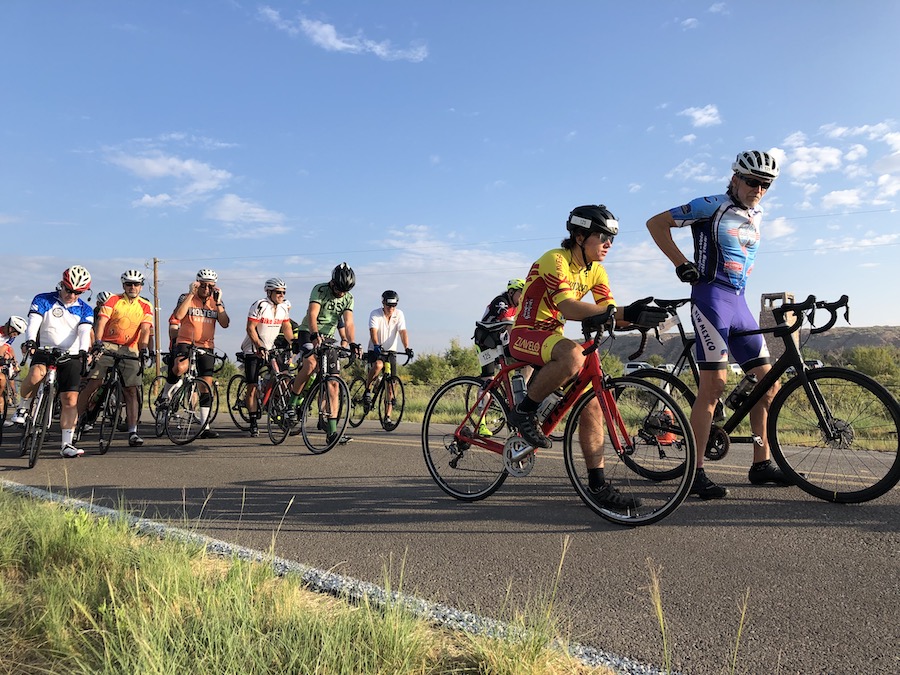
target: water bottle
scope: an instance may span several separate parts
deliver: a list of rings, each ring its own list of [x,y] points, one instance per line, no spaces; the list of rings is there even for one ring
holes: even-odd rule
[[[562,393],[559,390],[555,390],[548,395],[542,402],[537,413],[537,417],[540,423],[542,423],[563,397]]]
[[[516,373],[510,378],[512,389],[514,404],[516,406],[524,400],[526,392],[526,386],[524,378],[520,373]]]
[[[748,373],[729,395],[725,401],[725,405],[732,409],[737,409],[747,398],[756,385],[758,380],[754,373]]]

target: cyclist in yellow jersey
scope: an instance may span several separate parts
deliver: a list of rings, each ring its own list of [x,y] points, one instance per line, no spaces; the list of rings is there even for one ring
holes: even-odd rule
[[[515,358],[541,367],[530,380],[525,398],[510,411],[509,421],[532,446],[549,448],[551,443],[538,426],[535,413],[544,399],[580,371],[584,363],[583,346],[563,336],[565,320],[580,321],[603,314],[610,305],[615,305],[607,274],[601,263],[605,258],[620,227],[615,217],[604,205],[584,205],[574,209],[567,220],[568,237],[561,242],[561,248],[548,251],[531,265],[514,325],[510,332],[510,353]],[[598,502],[608,506],[626,508],[636,505],[633,499],[624,497],[603,476],[603,418],[596,398],[585,409],[578,423],[589,476],[589,488]],[[666,319],[666,311],[639,301],[627,306],[617,320],[617,325],[654,327]],[[590,293],[594,302],[582,301]]]

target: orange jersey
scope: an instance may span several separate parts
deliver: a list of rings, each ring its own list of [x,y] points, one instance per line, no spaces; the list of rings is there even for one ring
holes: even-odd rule
[[[562,333],[565,319],[559,309],[559,304],[566,300],[580,300],[590,292],[596,304],[602,308],[615,303],[609,285],[608,276],[603,266],[595,261],[589,270],[572,261],[572,251],[560,248],[548,251],[533,264],[528,274],[515,321],[515,327]]]
[[[137,347],[141,331],[141,325],[152,325],[153,319],[152,308],[148,301],[140,297],[131,300],[125,293],[118,295],[113,295],[99,310],[100,317],[107,317],[107,322],[102,336],[97,336],[101,340],[133,349]]]
[[[186,315],[181,321],[176,340],[176,344],[191,343],[199,347],[210,349],[214,348],[214,335],[218,317],[216,302],[210,294],[205,303],[199,296],[193,295]]]

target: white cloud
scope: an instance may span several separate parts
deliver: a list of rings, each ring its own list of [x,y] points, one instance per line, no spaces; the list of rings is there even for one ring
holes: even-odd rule
[[[853,144],[845,154],[845,159],[850,162],[856,162],[866,157],[868,153],[868,151],[866,147],[860,144]]]
[[[284,225],[284,216],[277,212],[266,209],[253,202],[244,199],[234,194],[226,194],[211,205],[207,210],[205,214],[207,218],[220,221],[225,225],[226,236],[230,238],[247,238],[287,233],[290,229]]]
[[[784,144],[789,147],[797,147],[805,145],[807,142],[807,137],[805,133],[798,131],[792,133],[784,140]]]
[[[795,227],[789,223],[787,219],[783,217],[779,217],[765,223],[765,235],[766,239],[776,239],[791,235],[796,231]]]
[[[716,2],[708,8],[709,13],[729,14],[726,3],[722,2]]]
[[[878,177],[877,181],[879,197],[891,197],[900,192],[900,176],[887,174],[885,174]]]
[[[158,151],[153,151],[140,155],[130,155],[120,152],[108,156],[108,161],[140,178],[148,180],[158,180],[169,179],[178,186],[172,197],[167,192],[156,195],[146,195],[135,204],[146,206],[158,206],[164,204],[183,206],[193,203],[222,188],[233,177],[228,171],[214,168],[205,162],[193,159],[185,159],[175,156],[166,155]]]
[[[395,49],[389,40],[377,41],[365,37],[360,33],[350,36],[341,35],[334,25],[308,18],[300,13],[294,22],[282,18],[279,11],[267,6],[259,8],[259,17],[292,37],[302,34],[315,45],[327,51],[355,54],[372,54],[383,60],[389,61],[402,60],[413,62],[423,62],[428,56],[427,46],[421,44],[412,46],[407,49]]]
[[[698,138],[695,134],[688,134],[682,137],[677,141],[680,142],[691,144]]]
[[[829,209],[837,207],[858,207],[862,202],[861,194],[859,189],[848,189],[846,190],[839,190],[830,192],[823,197],[822,201],[823,207]]]
[[[710,182],[722,179],[722,175],[703,161],[697,161],[689,158],[685,160],[666,174],[666,178],[677,178],[683,180],[695,180],[701,182]]]
[[[796,148],[792,151],[787,169],[788,174],[799,181],[807,180],[819,174],[840,168],[843,153],[840,149],[831,147],[805,146]]]
[[[714,126],[722,123],[717,106],[712,103],[701,108],[693,107],[680,111],[677,115],[689,117],[694,127],[703,127]]]
[[[642,184],[632,183],[628,185],[628,189],[629,193],[635,193],[639,192],[642,188]]]
[[[695,18],[689,18],[684,20],[680,22],[681,27],[685,30],[696,29],[699,25],[699,21]]]

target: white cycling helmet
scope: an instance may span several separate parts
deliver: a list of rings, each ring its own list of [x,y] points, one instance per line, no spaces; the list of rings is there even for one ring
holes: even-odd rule
[[[211,269],[205,268],[200,270],[199,270],[196,276],[196,280],[200,282],[210,282],[214,283],[217,282],[218,276],[216,272]]]
[[[762,151],[753,150],[739,153],[736,158],[732,166],[733,171],[740,175],[757,177],[773,181],[779,176],[780,169],[774,157],[767,153]]]
[[[134,282],[142,284],[146,283],[145,282],[145,278],[143,274],[138,270],[134,269],[130,269],[123,272],[120,278],[122,283],[129,282]]]
[[[14,331],[20,334],[24,334],[27,328],[27,322],[25,318],[19,316],[13,315],[8,320],[6,324],[7,334],[11,331]]]
[[[112,297],[113,293],[106,291],[100,291],[97,295],[97,300],[98,304],[103,305]]]
[[[79,265],[74,265],[63,271],[62,280],[64,286],[73,291],[85,291],[91,288],[91,276],[87,269]]]
[[[286,284],[284,280],[280,278],[270,278],[265,282],[264,289],[267,292],[274,290],[282,290],[286,291]]]

